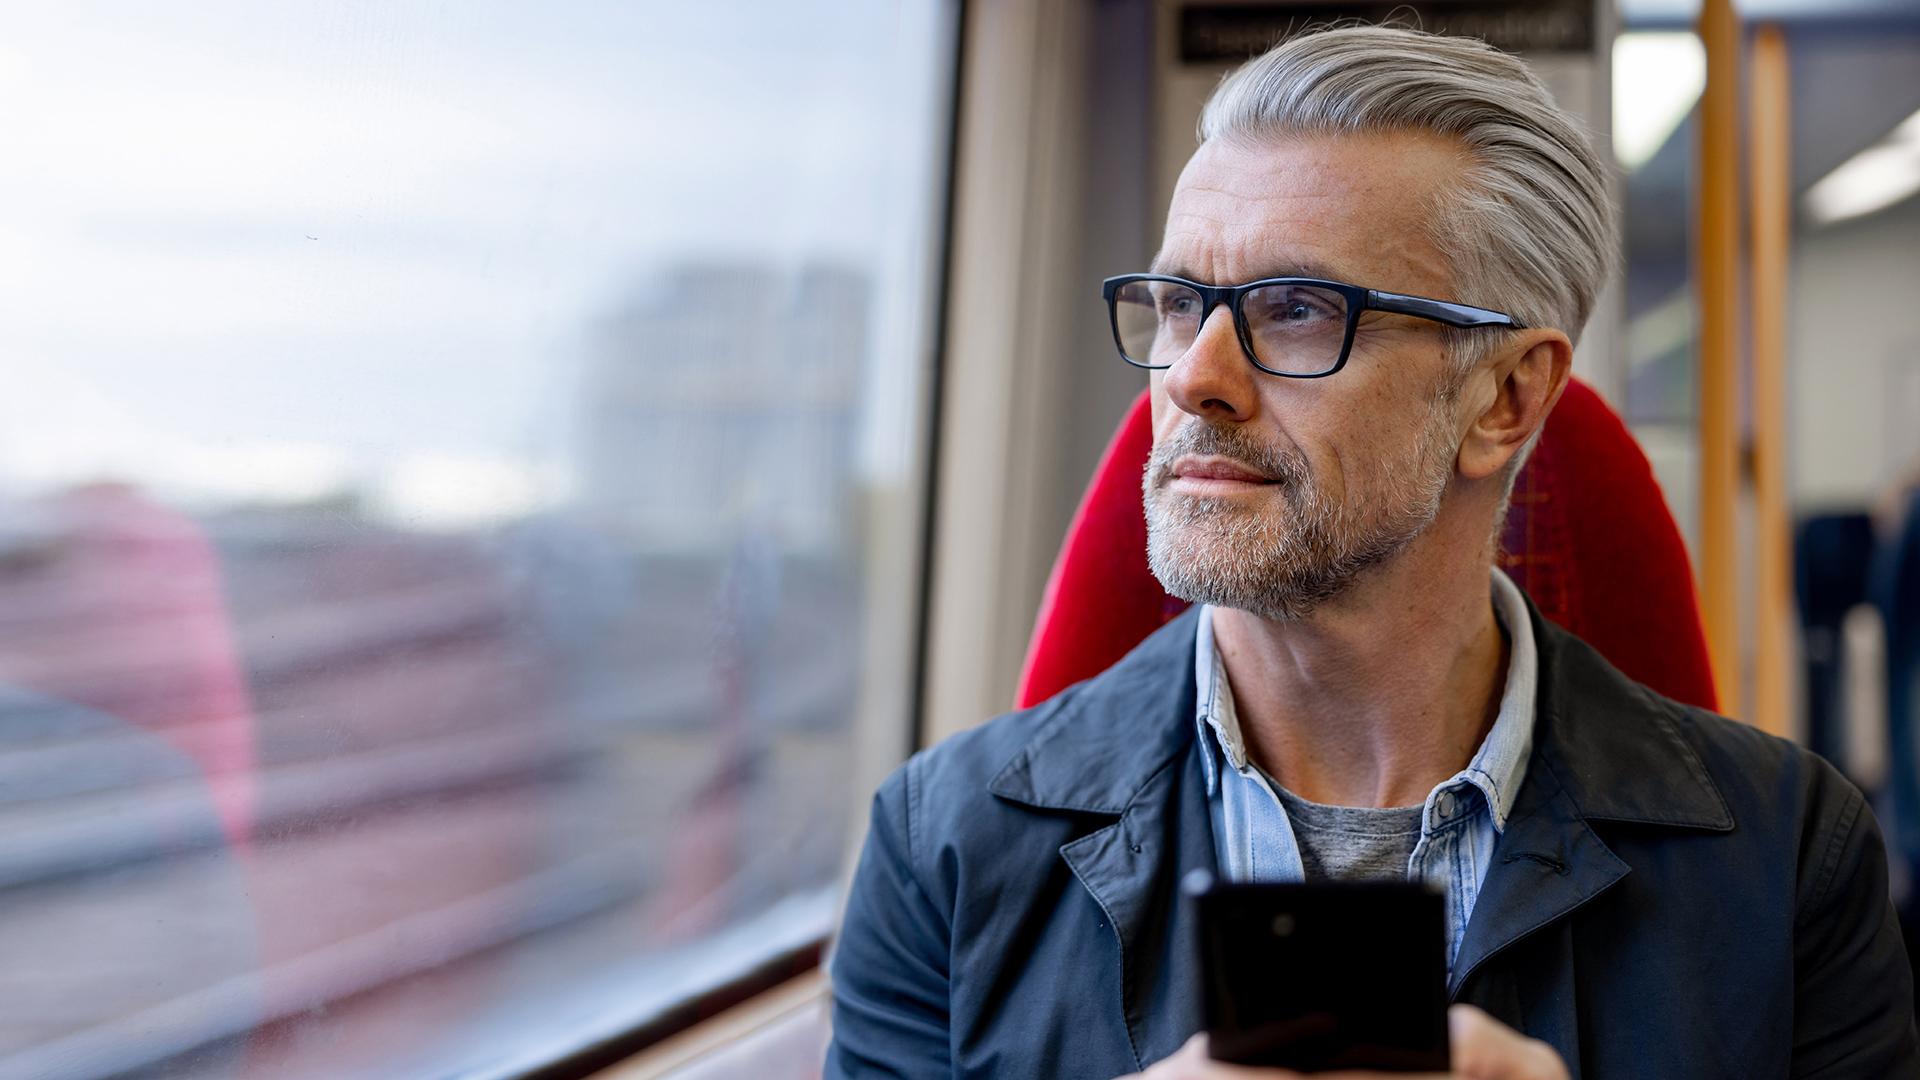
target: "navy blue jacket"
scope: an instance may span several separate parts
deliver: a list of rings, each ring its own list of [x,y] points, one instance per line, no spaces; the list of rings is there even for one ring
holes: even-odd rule
[[[1533,754],[1453,969],[1449,993],[1556,1047],[1575,1077],[1920,1077],[1910,970],[1890,900],[1883,841],[1861,794],[1828,765],[1788,742],[1653,694],[1533,611],[1541,675]],[[1182,874],[1216,862],[1193,720],[1194,613],[1169,623],[1106,673],[914,756],[880,787],[831,968],[835,1009],[826,1076],[1113,1078],[1172,1054],[1199,1027],[1194,928],[1176,893]]]

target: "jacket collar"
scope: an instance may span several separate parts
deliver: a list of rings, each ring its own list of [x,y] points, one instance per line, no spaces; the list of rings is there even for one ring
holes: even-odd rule
[[[1488,961],[1521,939],[1553,925],[1627,876],[1632,868],[1603,841],[1591,823],[1609,821],[1719,831],[1733,829],[1732,812],[1683,730],[1683,707],[1651,693],[1626,677],[1573,635],[1549,623],[1528,603],[1538,645],[1541,683],[1536,715],[1535,745],[1507,829],[1499,840],[1449,977],[1449,991],[1456,1000],[1471,996],[1509,1022],[1553,1043],[1565,1054],[1576,1050],[1580,1025],[1571,1004],[1576,998],[1568,963],[1546,966],[1560,982],[1517,996],[1509,982],[1502,1002],[1500,976],[1475,978]],[[1562,934],[1557,947],[1566,954],[1571,941]]]
[[[1037,808],[1120,815],[1134,800],[1146,783],[1192,743],[1195,678],[1193,661],[1199,609],[1196,605],[1169,622],[1102,674],[1070,688],[1038,707],[1042,714],[1035,734],[993,779],[988,788],[995,795]]]
[[[1542,765],[1551,768],[1582,819],[1728,831],[1735,827],[1731,809],[1684,730],[1688,708],[1656,694],[1622,674],[1589,645],[1543,617],[1529,599],[1529,609],[1539,645],[1540,695],[1536,717],[1536,756],[1543,759],[1529,769],[1528,784]]]
[[[1525,782],[1557,785],[1580,819],[1729,831],[1735,825],[1728,804],[1682,729],[1686,709],[1628,679],[1585,643],[1542,617],[1530,598],[1527,603],[1538,651],[1539,679],[1534,754]],[[1193,740],[1194,646],[1199,611],[1197,605],[1166,624],[1105,672],[1038,707],[1045,712],[1034,735],[994,778],[989,789],[996,795],[1037,808],[1120,815],[1146,783]]]

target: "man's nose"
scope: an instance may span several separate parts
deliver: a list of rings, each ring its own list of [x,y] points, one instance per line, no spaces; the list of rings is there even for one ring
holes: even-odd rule
[[[1240,343],[1230,309],[1223,303],[1210,312],[1191,346],[1166,372],[1164,385],[1169,398],[1181,411],[1210,420],[1243,422],[1252,418],[1258,398],[1254,380],[1261,375],[1250,362]]]

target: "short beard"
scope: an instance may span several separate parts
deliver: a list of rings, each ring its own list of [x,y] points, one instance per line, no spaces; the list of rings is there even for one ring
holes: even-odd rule
[[[1359,488],[1348,487],[1346,502],[1335,502],[1318,483],[1299,450],[1258,443],[1239,425],[1213,425],[1197,418],[1153,450],[1142,481],[1150,568],[1169,594],[1184,600],[1243,610],[1270,620],[1300,620],[1349,589],[1363,573],[1401,553],[1437,518],[1459,449],[1452,434],[1453,408],[1464,378],[1451,374],[1434,399],[1406,456],[1380,462]],[[1285,500],[1283,505],[1250,506],[1239,500],[1186,496],[1169,491],[1174,461],[1186,455],[1220,455],[1275,481],[1267,498]]]

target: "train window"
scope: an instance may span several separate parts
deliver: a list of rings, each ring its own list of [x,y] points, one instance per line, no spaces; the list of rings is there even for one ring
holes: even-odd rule
[[[0,1076],[493,1076],[525,1072],[665,1015],[719,983],[818,946],[874,780],[911,742],[932,355],[957,28],[951,3],[860,0],[834,7],[593,2],[376,5],[320,0],[303,4],[59,5],[14,10],[1,51],[0,269],[8,375],[0,400]]]

